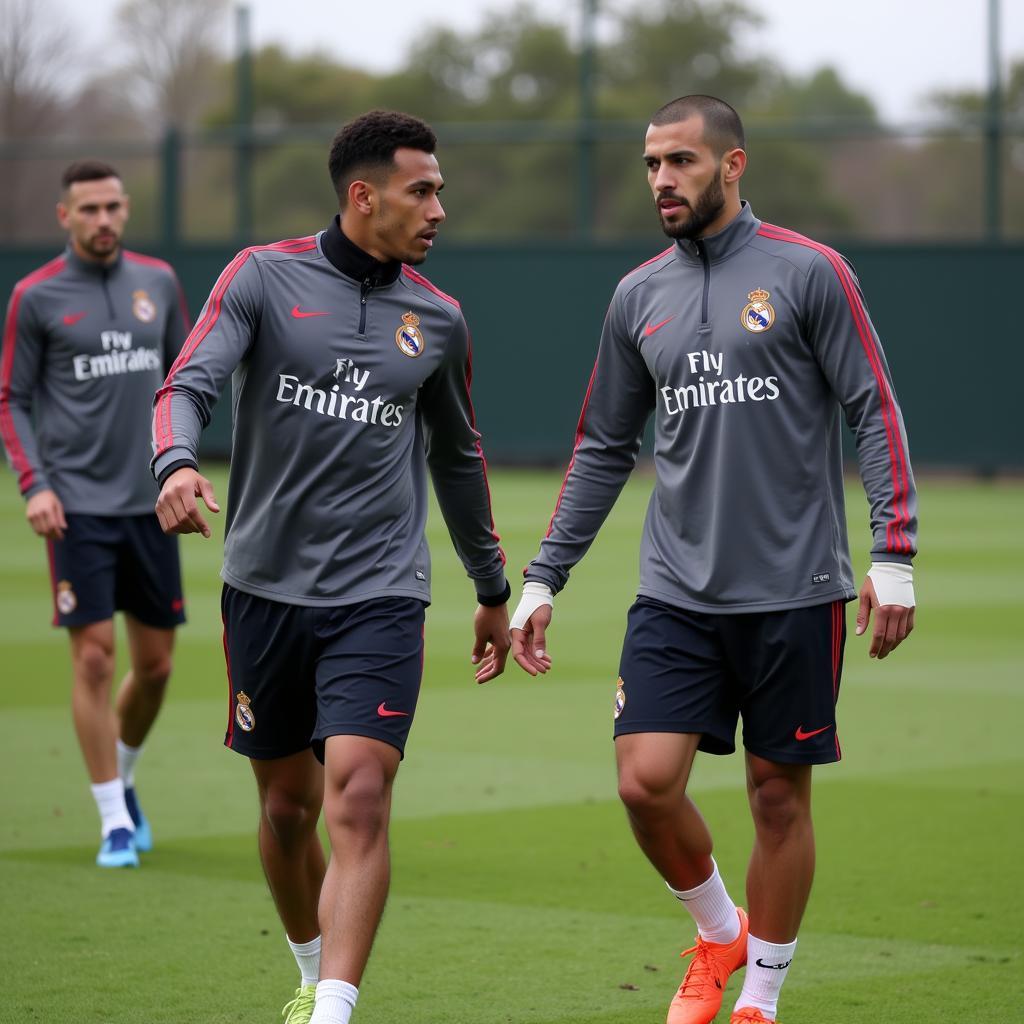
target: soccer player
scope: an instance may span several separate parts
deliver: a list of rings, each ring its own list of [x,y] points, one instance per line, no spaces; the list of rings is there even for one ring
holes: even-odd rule
[[[225,381],[233,374],[234,427],[223,575],[225,646],[231,700],[225,745],[251,759],[262,809],[258,840],[264,869],[301,976],[296,998],[285,1008],[287,1024],[348,1022],[386,898],[389,876],[388,827],[392,787],[414,715],[422,670],[424,610],[430,599],[430,560],[425,535],[428,468],[445,522],[478,597],[472,658],[480,684],[502,673],[510,644],[504,557],[494,531],[484,459],[470,399],[471,353],[468,331],[458,303],[412,268],[428,255],[445,215],[438,196],[442,186],[432,129],[409,115],[375,110],[351,121],[334,139],[328,162],[341,213],[319,234],[242,250],[223,272],[155,403],[155,473],[162,486],[156,510],[167,532],[210,532],[197,498],[219,511],[210,483],[198,473],[196,442]],[[322,804],[332,853],[326,870],[316,827]]]
[[[135,763],[162,704],[170,672],[175,628],[184,621],[177,539],[163,535],[152,508],[156,489],[147,469],[150,453],[149,423],[152,400],[187,333],[187,315],[175,274],[165,262],[124,249],[121,242],[130,207],[119,173],[106,163],[84,159],[65,169],[56,217],[69,236],[65,252],[18,282],[9,300],[0,359],[0,436],[24,499],[29,526],[47,542],[55,609],[54,624],[68,628],[72,666],[72,714],[100,818],[102,839],[96,862],[103,867],[138,866],[138,852],[151,849],[152,835],[134,788]],[[124,611],[131,664],[111,712],[110,698],[115,662],[114,609]]]
[[[915,553],[916,499],[903,424],[885,359],[852,269],[838,253],[792,231],[760,222],[738,192],[747,161],[741,120],[729,104],[708,96],[687,96],[661,107],[647,129],[643,158],[661,226],[673,244],[621,280],[608,311],[564,486],[512,621],[513,657],[529,674],[545,673],[552,665],[546,637],[554,597],[587,550],[635,464],[646,422],[653,412],[656,478],[641,541],[639,595],[630,610],[613,706],[619,788],[637,843],[698,925],[693,958],[668,1012],[668,1024],[708,1024],[717,1016],[728,975],[746,964],[743,987],[732,1014],[732,1024],[773,1022],[810,890],[814,864],[811,800],[812,766],[840,759],[835,713],[845,638],[844,603],[857,597],[846,538],[839,414],[851,426],[870,507],[873,561],[859,592],[858,636],[875,617],[869,654],[884,659],[911,633],[914,613],[911,560]],[[738,716],[742,717],[747,789],[756,834],[745,888],[750,916],[735,906],[714,863],[710,833],[686,790],[695,753],[732,753]]]

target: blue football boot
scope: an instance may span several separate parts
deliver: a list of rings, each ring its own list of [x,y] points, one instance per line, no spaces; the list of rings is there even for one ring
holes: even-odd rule
[[[139,862],[132,831],[126,828],[115,828],[104,838],[96,860],[97,866],[110,868],[121,867],[139,867]]]
[[[134,787],[125,787],[125,803],[135,828],[134,837],[134,844],[136,851],[142,853],[151,851],[153,846],[151,830],[147,819],[141,810]]]

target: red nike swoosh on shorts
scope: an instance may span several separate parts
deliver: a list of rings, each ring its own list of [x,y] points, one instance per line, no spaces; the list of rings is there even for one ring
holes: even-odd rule
[[[392,717],[399,716],[408,717],[409,713],[400,711],[391,710],[385,709],[385,702],[382,701],[376,710],[379,717]]]
[[[796,739],[799,741],[803,741],[826,731],[832,727],[832,725],[828,725],[812,731],[804,731],[802,726],[798,727],[794,734]]]
[[[87,315],[86,311],[63,315],[63,323],[68,326],[73,326]]]
[[[291,310],[291,315],[295,318],[304,318],[326,316],[331,314],[325,311],[302,311],[297,303]]]
[[[673,315],[658,323],[653,325],[649,321],[646,326],[644,332],[645,337],[648,337],[654,334],[655,332],[675,318],[675,316]]]

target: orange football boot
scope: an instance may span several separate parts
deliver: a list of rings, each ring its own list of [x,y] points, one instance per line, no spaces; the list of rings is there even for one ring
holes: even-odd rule
[[[730,1018],[730,1024],[781,1024],[775,1020],[765,1017],[761,1010],[753,1007],[741,1007],[734,1010]]]
[[[737,908],[740,926],[739,936],[731,943],[715,943],[706,941],[698,934],[695,946],[682,952],[681,956],[694,955],[681,985],[670,1005],[666,1024],[711,1024],[720,1009],[729,975],[746,964],[748,919],[744,909]]]

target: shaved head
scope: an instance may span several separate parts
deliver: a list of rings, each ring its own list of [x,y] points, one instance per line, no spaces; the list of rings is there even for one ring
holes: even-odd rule
[[[704,126],[704,141],[719,156],[732,149],[745,148],[745,136],[741,120],[734,108],[722,100],[710,96],[697,94],[677,98],[664,105],[652,116],[650,124],[660,126],[684,121],[694,116],[700,116]]]

